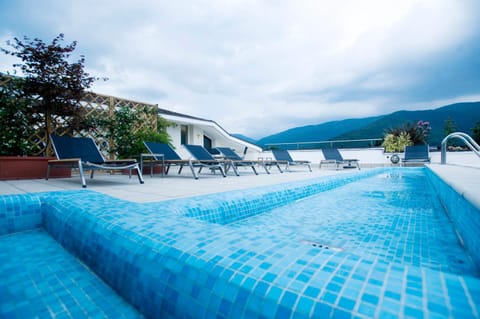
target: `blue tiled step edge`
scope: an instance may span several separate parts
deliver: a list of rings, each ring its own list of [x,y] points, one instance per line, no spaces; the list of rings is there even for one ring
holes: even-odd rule
[[[39,229],[31,231],[21,232],[0,237],[0,318],[143,318],[137,311],[84,265],[66,251],[43,230]]]
[[[292,318],[331,317],[382,318],[386,317],[463,318],[479,318],[480,300],[480,279],[467,276],[461,276],[428,269],[364,259],[348,253],[323,250],[298,242],[292,242],[273,234],[256,234],[247,229],[233,229],[214,222],[188,217],[192,199],[157,203],[145,205],[124,202],[94,193],[87,197],[81,192],[45,197],[44,210],[44,225],[55,238],[87,264],[111,286],[148,317],[177,318],[234,318],[238,317],[259,318]],[[217,194],[196,199],[214,202]]]

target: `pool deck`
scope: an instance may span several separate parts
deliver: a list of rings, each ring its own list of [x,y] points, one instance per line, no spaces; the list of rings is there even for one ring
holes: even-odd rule
[[[252,171],[239,168],[240,176],[236,176],[230,171],[227,177],[223,178],[218,174],[202,173],[197,181],[186,168],[179,176],[174,168],[168,175],[163,177],[159,174],[152,177],[148,173],[144,175],[145,184],[139,184],[138,179],[133,175],[131,179],[124,175],[96,174],[93,179],[87,178],[87,190],[94,191],[109,195],[117,198],[134,202],[153,202],[202,195],[261,186],[265,186],[339,174],[350,173],[354,170],[321,170],[312,167],[312,173],[303,168],[295,168],[288,172],[280,173],[274,167],[271,171],[271,175],[259,170],[259,175],[255,175]],[[0,195],[29,193],[70,190],[82,190],[79,175],[70,178],[23,180],[0,181]]]
[[[131,179],[123,175],[98,174],[92,179],[87,179],[87,189],[109,195],[118,198],[134,202],[153,202],[208,194],[241,189],[285,183],[338,174],[350,173],[354,170],[332,170],[326,169],[320,170],[315,166],[312,173],[303,168],[295,168],[288,172],[280,173],[273,168],[270,175],[260,171],[258,176],[249,170],[240,170],[240,176],[235,176],[230,173],[225,179],[218,175],[208,174],[201,174],[199,180],[194,180],[191,174],[186,169],[180,176],[174,170],[167,176],[156,175],[152,177],[144,175],[145,184],[138,184],[138,179],[133,175]],[[446,165],[432,164],[428,166],[461,195],[480,208],[480,167],[474,167],[455,165]],[[20,180],[0,181],[0,195],[30,193],[67,190],[81,190],[80,178],[75,175],[71,178],[52,179]]]

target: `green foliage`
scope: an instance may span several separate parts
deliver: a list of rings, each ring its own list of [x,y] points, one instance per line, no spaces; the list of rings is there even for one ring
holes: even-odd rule
[[[471,129],[472,133],[472,137],[476,142],[480,144],[480,121],[477,121],[474,127]]]
[[[20,98],[35,101],[28,107],[29,115],[37,126],[42,127],[47,138],[59,126],[80,129],[83,109],[79,103],[84,95],[85,89],[89,88],[96,79],[84,71],[85,57],[81,56],[76,62],[69,63],[70,54],[76,49],[76,41],[63,47],[60,42],[64,41],[64,34],[59,34],[49,45],[37,38],[31,39],[25,36],[22,40],[15,38],[13,42],[7,41],[12,50],[1,48],[2,53],[19,58],[23,62],[12,65],[21,70],[25,81],[21,91]]]
[[[115,110],[113,117],[100,119],[96,118],[91,118],[87,119],[88,125],[97,129],[98,134],[103,133],[107,139],[113,138],[114,144],[114,149],[110,152],[115,154],[117,158],[121,159],[130,158],[137,158],[142,153],[148,152],[143,143],[145,141],[167,143],[171,142],[170,136],[166,133],[166,128],[173,124],[159,116],[158,117],[157,131],[149,129],[144,129],[136,130],[140,125],[142,120],[141,113],[145,111],[131,108],[124,106]]]
[[[445,121],[444,128],[444,135],[446,136],[450,134],[455,132],[456,130],[456,125],[452,118],[449,115],[448,117]]]
[[[20,94],[23,83],[24,82],[20,79],[15,78],[8,81],[6,85],[0,88],[0,155],[30,155],[32,150],[32,146],[28,139],[33,130],[30,124],[30,120],[27,115],[28,113],[29,100],[20,98]]]
[[[383,144],[381,145],[386,148],[385,149],[386,152],[403,152],[405,148],[405,146],[409,146],[414,144],[413,143],[410,136],[408,132],[402,131],[397,134],[389,133],[385,135]]]

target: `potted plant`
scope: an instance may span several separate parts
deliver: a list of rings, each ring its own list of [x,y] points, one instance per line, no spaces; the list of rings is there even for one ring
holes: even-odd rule
[[[429,122],[427,122],[420,120],[416,124],[412,124],[408,122],[404,124],[400,127],[389,129],[386,133],[382,145],[387,153],[393,153],[390,157],[390,161],[394,164],[399,163],[400,159],[397,153],[399,152],[403,152],[406,146],[426,144],[428,139],[428,135],[431,129]]]
[[[14,42],[6,41],[12,50],[1,48],[2,53],[14,56],[22,60],[23,64],[14,64],[15,72],[20,69],[23,77],[2,76],[0,110],[9,121],[5,123],[2,115],[2,137],[1,141],[2,155],[10,155],[9,162],[18,162],[12,167],[0,166],[0,179],[33,178],[41,178],[45,177],[48,160],[52,158],[53,152],[50,141],[50,133],[63,133],[68,130],[79,130],[83,121],[83,109],[80,103],[86,88],[89,88],[95,79],[84,72],[84,57],[73,63],[68,62],[71,53],[76,48],[76,41],[63,47],[60,43],[64,38],[63,34],[59,34],[49,45],[38,39],[31,40],[26,36],[22,41],[14,37]],[[22,168],[20,162],[30,161],[41,166],[37,170],[32,167]],[[15,167],[21,169],[22,174],[17,175],[13,171]],[[62,169],[61,172],[70,174],[70,170]],[[41,155],[34,158],[25,155]],[[2,176],[1,171],[8,174]],[[36,137],[32,138],[33,131]]]

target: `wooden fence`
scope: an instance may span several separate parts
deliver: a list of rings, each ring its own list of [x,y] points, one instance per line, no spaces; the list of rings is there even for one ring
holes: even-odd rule
[[[135,132],[145,129],[157,130],[158,106],[155,104],[150,104],[91,92],[87,92],[83,99],[80,103],[80,107],[84,109],[86,117],[104,119],[113,117],[116,109],[123,107],[132,108],[141,119],[138,124],[134,129]],[[89,136],[93,138],[99,147],[104,156],[111,159],[115,158],[114,149],[114,142],[112,138],[107,138],[104,132],[92,130],[86,131],[74,131],[71,127],[62,126],[63,117],[53,116],[51,120],[55,122],[57,128],[54,133],[60,135],[83,136]],[[47,137],[42,126],[34,127],[35,131],[29,138],[36,151],[34,153],[37,155],[45,155],[49,156],[54,155],[52,150],[47,148]],[[0,74],[0,87],[4,87],[12,77]]]

